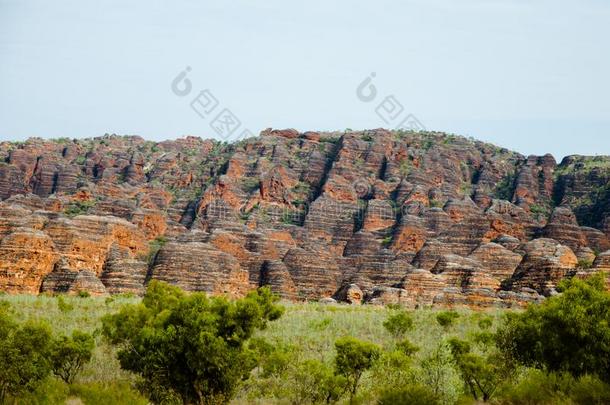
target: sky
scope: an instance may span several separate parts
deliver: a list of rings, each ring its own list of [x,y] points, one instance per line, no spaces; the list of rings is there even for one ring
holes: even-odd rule
[[[559,160],[567,154],[610,154],[610,51],[610,0],[549,1],[545,0],[307,0],[160,1],[0,0],[0,140],[21,140],[31,137],[91,137],[107,133],[136,134],[152,140],[165,140],[187,135],[233,140],[268,127],[319,130],[365,129],[413,124],[423,128],[470,136],[527,154],[551,153]]]

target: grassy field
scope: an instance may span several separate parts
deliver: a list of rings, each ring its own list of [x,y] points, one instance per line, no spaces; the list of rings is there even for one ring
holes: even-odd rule
[[[124,403],[145,402],[132,387],[136,380],[134,376],[121,370],[115,355],[115,349],[106,342],[99,332],[101,316],[117,311],[122,305],[137,302],[138,298],[122,296],[115,296],[111,298],[95,297],[61,297],[20,295],[16,296],[4,295],[0,299],[10,302],[17,320],[45,320],[58,333],[68,334],[77,329],[93,333],[96,337],[96,347],[92,361],[86,365],[71,390],[55,379],[51,379],[30,397],[24,399],[19,403],[53,403],[64,402],[66,397],[72,397],[71,401],[77,403]],[[334,343],[339,337],[350,336],[375,343],[389,351],[397,341],[383,328],[383,323],[395,309],[373,306],[330,305],[314,303],[283,303],[286,309],[284,316],[277,321],[271,323],[267,329],[259,332],[257,336],[290,353],[293,362],[316,358],[331,366],[334,355]],[[439,355],[438,350],[440,344],[449,336],[468,337],[472,332],[480,330],[479,321],[484,318],[492,321],[492,330],[503,314],[499,311],[477,312],[466,310],[459,310],[460,317],[453,327],[443,328],[436,321],[437,310],[424,309],[411,312],[416,326],[406,337],[420,349],[413,357],[414,370],[420,368]],[[274,376],[262,376],[259,370],[255,370],[252,377],[243,387],[234,403],[292,403],[283,396],[291,382],[284,377]],[[462,385],[455,371],[446,364],[438,364],[436,370],[414,373],[413,379],[425,384],[430,382],[423,375],[440,372],[442,395],[446,403],[455,403],[461,395]],[[374,370],[363,378],[361,401],[365,403],[373,400],[376,378]]]

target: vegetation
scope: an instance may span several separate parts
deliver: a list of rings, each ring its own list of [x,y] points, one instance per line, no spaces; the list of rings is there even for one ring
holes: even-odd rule
[[[440,403],[434,393],[428,388],[422,385],[414,385],[416,384],[388,390],[382,393],[378,401],[379,405],[394,405],[398,404],[421,405],[435,405]]]
[[[143,299],[125,296],[79,298],[75,296],[1,296],[0,301],[0,354],[3,367],[0,373],[3,403],[52,404],[73,400],[88,404],[202,403],[313,404],[329,403],[406,404],[609,404],[610,294],[604,290],[603,277],[597,276],[584,280],[574,279],[561,285],[561,294],[520,312],[493,310],[479,313],[467,310],[441,311],[433,309],[406,310],[397,306],[385,307],[286,303],[284,313],[268,290],[259,290],[240,300],[211,298],[199,293],[186,293],[162,283],[152,283]]]
[[[381,352],[380,347],[372,343],[361,341],[352,337],[345,337],[336,341],[335,346],[337,353],[335,360],[335,369],[337,374],[345,378],[346,386],[350,396],[350,403],[352,403],[357,391],[359,383],[364,372],[372,368],[375,362],[379,359]]]
[[[533,367],[548,372],[567,373],[575,377],[594,375],[609,384],[610,379],[610,294],[605,289],[604,274],[598,274],[584,281],[576,278],[562,282],[560,289],[563,293],[548,299],[538,306],[531,306],[523,313],[507,313],[507,322],[498,331],[498,345],[503,352],[524,365]]]
[[[9,397],[15,397],[32,389],[50,373],[50,365],[47,359],[51,334],[49,327],[44,323],[28,322],[20,326],[14,322],[8,313],[8,305],[1,305],[0,310],[0,365],[0,403],[5,403]]]
[[[444,203],[441,201],[432,199],[431,201],[430,199],[430,207],[433,208],[442,208],[444,207]]]
[[[436,320],[440,326],[444,328],[446,330],[453,326],[458,318],[459,318],[459,314],[455,311],[441,311],[443,312],[439,312],[436,316]]]
[[[584,269],[588,269],[592,267],[593,265],[593,260],[589,259],[579,259],[577,265],[577,267]]]
[[[530,212],[539,220],[546,218],[550,215],[550,209],[547,207],[540,205],[536,204],[532,204],[531,206],[530,204]]]
[[[286,210],[282,213],[282,218],[281,216],[280,220],[283,224],[292,225],[300,225],[300,212],[298,211],[290,211]]]
[[[16,398],[35,390],[52,372],[67,383],[71,383],[84,364],[90,360],[93,347],[93,338],[89,335],[76,330],[70,338],[63,336],[54,339],[50,326],[44,322],[30,320],[21,324],[15,321],[11,313],[10,305],[4,301],[0,301],[0,365],[0,403],[4,404],[10,399]]]
[[[411,316],[405,311],[399,311],[395,314],[391,314],[388,318],[383,324],[384,328],[394,337],[401,338],[405,336],[407,332],[411,331],[414,327],[414,322]]]
[[[260,185],[259,179],[254,177],[246,177],[241,180],[241,187],[243,191],[247,193],[251,193],[259,189]]]
[[[221,297],[209,298],[203,293],[185,294],[180,288],[152,280],[141,303],[127,306],[117,313],[103,317],[103,333],[112,344],[119,345],[118,358],[122,368],[140,375],[143,379],[142,390],[155,403],[175,398],[186,404],[225,404],[233,397],[240,382],[246,379],[257,363],[256,353],[245,344],[255,331],[266,327],[267,322],[279,318],[283,312],[282,308],[274,304],[276,300],[267,289],[261,289],[241,300],[231,301]]]
[[[77,200],[72,202],[68,205],[64,211],[65,215],[72,218],[79,215],[84,215],[89,212],[91,208],[95,207],[96,203],[94,200],[80,201]]]
[[[95,344],[93,337],[89,334],[78,330],[74,330],[71,336],[61,336],[51,344],[49,352],[49,359],[51,363],[51,367],[54,374],[68,384],[73,383],[75,378],[82,369],[84,365],[90,361]]]
[[[496,188],[496,195],[499,199],[508,200],[510,201],[513,195],[515,184],[516,177],[516,173],[512,172],[505,176],[498,184]]]
[[[480,339],[475,339],[477,343],[482,344],[481,351],[485,354],[479,354],[474,352],[470,342],[456,338],[450,338],[449,343],[455,364],[467,390],[476,402],[480,399],[484,402],[489,401],[502,383],[510,380],[515,370],[513,363],[505,358],[502,357],[500,352],[494,349],[491,344],[493,340],[488,338]],[[485,334],[481,336],[492,337],[491,335]]]
[[[407,177],[411,170],[411,164],[410,159],[406,158],[402,160],[401,160],[399,164],[399,173],[402,178],[406,178]]]
[[[149,263],[149,265],[152,265],[159,251],[167,242],[167,238],[164,236],[157,236],[155,239],[149,242],[149,248],[147,256],[147,263]]]
[[[319,141],[322,143],[327,143],[336,144],[340,143],[341,139],[341,137],[322,136],[321,136]]]
[[[471,183],[467,182],[463,182],[460,186],[460,192],[462,195],[469,196],[472,194],[473,186]]]

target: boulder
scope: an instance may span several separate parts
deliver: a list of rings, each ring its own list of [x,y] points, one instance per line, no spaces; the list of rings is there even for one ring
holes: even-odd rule
[[[516,291],[521,291],[526,288],[531,289],[545,296],[551,295],[555,290],[556,285],[571,271],[575,269],[578,263],[578,259],[570,248],[552,239],[541,238],[526,243],[522,248],[525,253],[522,261],[517,268],[507,286]]]
[[[363,299],[364,294],[358,285],[354,284],[347,284],[343,286],[336,292],[334,297],[337,301],[344,302],[351,304],[361,304]]]

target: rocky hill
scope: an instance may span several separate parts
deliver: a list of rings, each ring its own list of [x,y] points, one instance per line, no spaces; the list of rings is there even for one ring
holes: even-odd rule
[[[186,289],[238,295],[264,284],[288,299],[334,299],[353,302],[487,306],[519,306],[553,294],[560,279],[610,269],[610,157],[567,156],[559,165],[551,155],[527,157],[486,143],[447,134],[379,130],[331,133],[266,130],[258,137],[228,144],[193,137],[156,143],[139,138],[110,135],[94,139],[11,142],[0,142],[0,290],[14,293],[67,292],[87,291],[93,294],[141,292],[149,279],[169,281]]]

